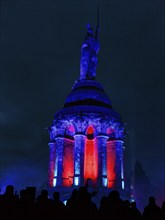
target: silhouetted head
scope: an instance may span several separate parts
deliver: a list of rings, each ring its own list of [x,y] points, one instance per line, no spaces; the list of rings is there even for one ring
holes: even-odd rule
[[[124,207],[128,207],[129,209],[130,205],[129,199],[128,201],[127,199],[123,201],[123,203]]]
[[[41,197],[44,198],[48,198],[48,191],[45,189],[44,188],[41,192]]]
[[[149,204],[155,204],[155,197],[151,196],[150,198],[149,196]]]
[[[59,201],[60,199],[60,193],[58,192],[54,192],[53,194],[53,198],[55,201]]]
[[[118,190],[114,190],[110,192],[108,196],[109,199],[112,200],[119,200],[120,198],[120,194]]]
[[[87,188],[85,187],[80,187],[79,190],[79,194],[80,196],[88,194],[87,193]]]
[[[6,186],[6,190],[5,194],[10,195],[14,195],[14,186],[12,185],[8,185]]]
[[[78,193],[78,190],[76,189],[75,188],[72,192],[72,197],[75,197],[73,198],[77,197]]]
[[[25,189],[20,190],[20,191],[19,195],[20,193],[20,198],[23,199],[25,199],[27,194]]]
[[[92,36],[93,38],[94,34],[93,31],[90,25],[91,24],[87,24],[86,26],[87,30],[87,34],[88,36]]]
[[[80,200],[87,201],[88,199],[88,202],[91,198],[91,195],[88,191],[86,187],[80,187],[78,192],[78,196]]]
[[[136,208],[137,206],[135,201],[133,203],[132,201],[130,205],[131,207],[132,208]]]

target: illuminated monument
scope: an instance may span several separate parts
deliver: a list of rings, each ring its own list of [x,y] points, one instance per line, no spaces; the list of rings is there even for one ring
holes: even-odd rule
[[[64,107],[55,114],[53,122],[49,130],[50,136],[50,140],[49,144],[50,152],[48,178],[49,187],[78,187],[83,186],[89,183],[94,187],[124,189],[123,158],[123,148],[124,128],[119,114],[113,110],[110,100],[104,91],[103,87],[95,79],[96,75],[97,55],[99,51],[99,40],[98,42],[99,25],[97,25],[95,35],[89,25],[87,25],[87,33],[81,48],[80,71],[80,77],[74,84],[70,93],[65,100]]]

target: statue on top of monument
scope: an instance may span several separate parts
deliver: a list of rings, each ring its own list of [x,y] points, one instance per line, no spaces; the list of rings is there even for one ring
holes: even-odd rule
[[[99,25],[97,24],[95,35],[95,37],[93,31],[89,24],[87,24],[87,33],[84,41],[81,48],[81,52],[80,69],[80,80],[83,79],[87,79],[94,80],[96,75],[97,57],[98,51],[99,53],[100,46],[98,41]]]

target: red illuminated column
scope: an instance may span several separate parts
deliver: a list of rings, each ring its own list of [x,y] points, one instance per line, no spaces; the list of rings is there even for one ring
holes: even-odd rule
[[[48,183],[49,187],[53,187],[54,172],[55,168],[55,159],[56,161],[55,153],[56,149],[55,148],[55,143],[53,142],[51,142],[47,145],[49,145],[49,163],[48,178],[49,182]]]
[[[96,186],[98,181],[98,151],[95,137],[93,140],[86,139],[84,153],[84,175],[85,183],[86,185],[87,181],[88,178],[92,180],[93,187],[94,186]]]
[[[102,136],[97,136],[98,155],[98,185],[101,186],[105,186],[106,188],[107,184],[107,148],[106,150],[107,146],[107,141],[108,137],[106,136],[100,135]]]
[[[62,185],[65,186],[72,186],[74,177],[74,140],[66,139],[65,137],[64,141],[63,156],[63,166],[62,177],[63,181]]]
[[[116,187],[122,189],[124,189],[124,185],[123,162],[123,141],[119,140],[114,140],[112,141],[108,141],[107,144],[107,170],[108,184],[108,188]]]
[[[75,134],[74,137],[74,185],[79,186],[83,186],[84,184],[84,153],[85,144],[86,136],[82,134]]]
[[[108,141],[107,144],[107,176],[108,184],[108,188],[112,188],[116,187],[116,176],[117,178],[116,171],[116,164],[117,166],[116,161],[117,163],[116,158],[117,158],[116,151],[116,141]]]

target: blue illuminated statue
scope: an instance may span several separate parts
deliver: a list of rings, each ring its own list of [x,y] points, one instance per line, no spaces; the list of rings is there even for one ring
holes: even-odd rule
[[[84,41],[82,45],[81,52],[80,70],[80,80],[83,79],[85,79],[94,80],[96,75],[97,58],[97,55],[99,51],[100,47],[98,40],[99,25],[97,25],[96,30],[95,37],[93,31],[89,24],[87,24],[87,33]]]

